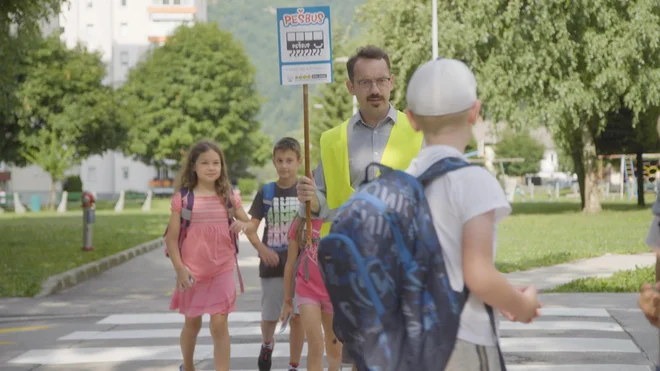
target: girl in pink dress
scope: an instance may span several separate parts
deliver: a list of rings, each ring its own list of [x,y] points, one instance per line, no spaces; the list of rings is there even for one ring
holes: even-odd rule
[[[308,353],[306,359],[308,371],[323,371],[323,364],[324,346],[326,351],[329,371],[336,371],[340,369],[342,345],[336,338],[332,328],[333,316],[333,307],[323,281],[318,263],[318,246],[320,231],[323,221],[322,219],[312,219],[312,245],[306,247],[306,220],[297,216],[292,222],[288,235],[289,245],[284,278],[285,302],[281,317],[282,322],[292,313],[294,278],[295,280],[295,297],[308,345]]]
[[[210,332],[213,338],[215,370],[229,370],[230,358],[230,341],[227,320],[228,313],[235,311],[236,287],[234,272],[236,268],[235,251],[232,240],[233,234],[242,231],[249,233],[257,233],[250,226],[249,219],[242,207],[240,198],[231,189],[224,155],[218,146],[208,141],[200,141],[189,150],[186,161],[181,170],[181,187],[193,192],[194,198],[191,221],[179,252],[178,242],[183,197],[179,191],[173,196],[171,204],[171,214],[165,239],[168,253],[176,273],[176,288],[171,298],[170,309],[177,310],[186,317],[180,338],[183,360],[180,371],[194,371],[193,357],[197,336],[201,328],[203,314],[210,314]],[[226,201],[230,197],[235,216],[239,220],[234,221],[230,230]]]

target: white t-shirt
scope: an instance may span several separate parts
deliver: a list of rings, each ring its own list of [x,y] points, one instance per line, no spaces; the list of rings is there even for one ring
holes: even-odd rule
[[[451,172],[433,181],[425,190],[437,234],[440,240],[452,288],[456,291],[463,292],[464,280],[462,268],[462,235],[463,225],[473,217],[495,210],[496,223],[511,213],[511,208],[501,186],[493,175],[480,166],[472,166]],[[458,338],[470,343],[487,346],[495,346],[492,328],[483,302],[471,293],[462,314]],[[412,161],[406,172],[414,176],[419,176],[433,164],[445,157],[462,157],[460,151],[452,147],[440,145],[421,148],[417,158]],[[493,257],[496,250],[496,232],[493,244]],[[496,325],[499,325],[497,311],[495,310]]]

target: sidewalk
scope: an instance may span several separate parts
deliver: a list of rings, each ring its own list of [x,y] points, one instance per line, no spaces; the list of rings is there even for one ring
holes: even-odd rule
[[[644,266],[655,265],[655,253],[645,253],[634,255],[614,255],[608,254],[600,257],[580,260],[568,263],[545,267],[537,268],[525,271],[508,273],[506,276],[514,286],[524,286],[535,285],[538,290],[547,290],[581,278],[592,277],[607,277],[620,270],[629,270]]]

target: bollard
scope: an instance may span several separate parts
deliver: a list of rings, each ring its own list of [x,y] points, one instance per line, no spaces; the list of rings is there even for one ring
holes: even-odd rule
[[[89,251],[94,250],[92,243],[92,226],[95,221],[95,201],[93,195],[89,192],[84,192],[82,195],[83,221],[83,245],[82,249],[85,251]]]

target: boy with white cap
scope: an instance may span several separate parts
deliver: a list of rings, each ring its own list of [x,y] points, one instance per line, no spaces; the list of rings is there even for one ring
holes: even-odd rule
[[[464,284],[469,289],[469,295],[462,314],[457,342],[446,369],[452,371],[463,371],[504,370],[505,366],[498,344],[498,335],[493,333],[486,305],[499,309],[508,319],[528,323],[536,317],[541,306],[534,287],[515,289],[494,266],[496,243],[496,224],[510,214],[511,208],[499,183],[486,169],[476,166],[470,166],[449,173],[433,181],[425,190],[436,231],[442,247],[453,290],[462,291]],[[477,97],[477,86],[475,76],[464,63],[456,60],[439,58],[424,64],[414,73],[407,88],[407,115],[413,128],[424,133],[425,145],[406,171],[413,176],[419,176],[433,164],[445,157],[461,157],[472,134],[472,128],[479,114],[480,102]]]

